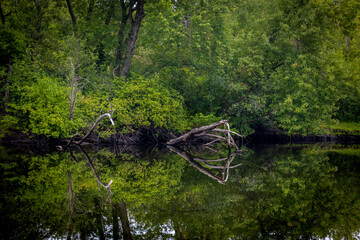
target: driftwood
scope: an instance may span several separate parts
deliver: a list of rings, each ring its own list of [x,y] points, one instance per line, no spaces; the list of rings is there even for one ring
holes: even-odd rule
[[[111,122],[113,126],[115,126],[114,122],[112,118],[112,113],[113,115],[114,110],[110,110],[110,111],[104,114],[100,115],[91,128],[88,133],[77,142],[74,142],[75,137],[79,137],[81,135],[78,133],[74,134],[71,138],[67,144],[67,146],[71,145],[73,142],[78,145],[82,144],[87,137],[89,137],[89,136],[100,122],[103,118],[108,117]]]
[[[166,144],[172,146],[181,144],[197,138],[207,138],[212,140],[208,143],[207,143],[202,146],[206,146],[221,141],[226,141],[230,152],[230,147],[234,147],[236,151],[240,151],[238,146],[232,136],[232,134],[242,138],[241,135],[231,130],[229,125],[226,120],[222,120],[218,122],[210,125],[209,125],[198,128],[195,128],[188,132],[178,137],[167,142]],[[221,126],[225,129],[220,129]],[[217,134],[224,134],[222,136]]]
[[[241,135],[231,130],[229,124],[226,120],[221,120],[219,122],[193,129],[186,133],[178,137],[172,139],[167,142],[166,145],[171,146],[176,146],[196,140],[206,141],[202,145],[202,146],[212,151],[217,152],[216,150],[210,147],[213,144],[221,142],[225,142],[228,147],[229,153],[232,152],[231,148],[234,148],[236,152],[241,151],[238,146],[233,137],[233,135],[238,137],[243,138]],[[111,115],[115,112],[111,109],[110,111],[106,113],[99,116],[86,135],[81,138],[79,133],[74,134],[67,142],[66,146],[69,146],[73,144],[77,145],[81,145],[91,134],[100,122],[100,121],[106,117],[108,117],[111,122],[113,126],[115,125]],[[121,136],[120,134],[119,138],[123,139],[127,144],[137,143],[132,141],[131,137]],[[60,146],[58,146],[59,151],[64,149]],[[75,137],[76,139],[82,138],[78,141],[75,141]],[[141,135],[141,131],[139,134]]]

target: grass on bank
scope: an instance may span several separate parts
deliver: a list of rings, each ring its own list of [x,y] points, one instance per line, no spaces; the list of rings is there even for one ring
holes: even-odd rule
[[[351,122],[347,123],[345,122],[341,122],[336,124],[331,124],[323,125],[322,127],[328,131],[330,135],[360,135],[360,122]]]

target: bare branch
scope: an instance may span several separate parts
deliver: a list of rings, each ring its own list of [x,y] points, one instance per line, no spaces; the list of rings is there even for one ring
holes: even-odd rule
[[[89,136],[99,123],[104,117],[108,117],[111,122],[113,126],[115,126],[114,122],[112,118],[112,113],[116,110],[111,110],[111,115],[109,112],[104,114],[100,115],[93,125],[89,131],[80,141],[75,144],[79,145],[82,144],[85,139]],[[73,135],[70,141],[67,145],[67,146],[71,144],[72,140],[78,135],[78,133]]]
[[[198,157],[193,157],[194,160],[204,162],[210,162],[223,161],[228,159],[228,157],[226,157],[215,159],[205,159]]]
[[[175,139],[173,139],[167,142],[167,145],[174,145],[185,142],[196,134],[199,134],[205,132],[210,131],[214,129],[219,126],[223,125],[226,121],[224,120],[221,121],[207,126],[204,126],[199,128],[195,128],[193,129],[187,133]]]
[[[229,132],[242,138],[243,138],[243,136],[233,131],[229,130],[225,130],[216,128],[217,129],[213,129],[213,131],[220,132]]]
[[[73,141],[75,137],[80,137],[80,134],[79,133],[75,133],[71,138],[67,144],[66,146],[72,145],[71,144]]]

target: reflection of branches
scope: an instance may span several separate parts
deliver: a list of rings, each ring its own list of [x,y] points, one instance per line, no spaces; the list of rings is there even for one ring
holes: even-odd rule
[[[113,229],[114,239],[119,239],[119,234],[118,213],[116,212],[123,210],[115,204],[110,202],[111,189],[112,179],[107,185],[101,180],[91,159],[85,150],[81,146],[77,146],[82,153],[86,159],[93,172],[96,179],[99,185],[100,185],[106,189],[108,193],[107,200],[111,205],[112,209],[113,225]],[[75,211],[74,206],[74,201],[76,200],[74,192],[72,186],[72,176],[70,171],[68,171],[69,181],[68,189],[69,207],[69,214],[68,239],[71,239],[73,232],[73,226],[72,219],[74,215]],[[96,225],[98,228],[100,239],[105,239],[105,237],[103,229],[101,213],[95,212],[96,221]],[[69,151],[71,159],[76,163],[78,162],[72,152],[70,146],[66,149]],[[94,199],[95,201],[95,208],[99,210],[100,206],[98,199]],[[128,237],[123,239],[132,239],[130,231],[131,230],[127,230],[130,234]],[[121,226],[126,229],[130,229],[129,223],[128,226]],[[120,216],[121,222],[124,216]],[[127,213],[125,207],[125,215]]]
[[[123,236],[124,240],[132,240],[132,236],[130,227],[130,223],[129,223],[127,210],[126,203],[124,202],[120,202],[118,205],[118,209],[119,209],[121,224],[122,222]]]
[[[70,170],[68,170],[68,195],[69,213],[68,226],[68,230],[69,234],[68,235],[68,239],[71,239],[72,234],[73,230],[73,226],[72,219],[75,213],[75,196],[72,185],[73,185],[72,179],[72,175]]]
[[[240,153],[236,152],[230,154],[226,157],[215,159],[205,159],[197,157],[192,156],[191,154],[186,151],[176,147],[172,146],[168,146],[169,149],[182,157],[189,162],[192,166],[196,168],[201,172],[209,177],[222,184],[223,184],[228,180],[229,174],[229,169],[238,167],[243,164],[239,164],[232,166],[231,165],[232,162],[238,154]],[[222,177],[216,176],[210,169],[207,168],[221,169],[223,170],[222,175]],[[217,166],[206,163],[209,162],[219,162],[221,161],[226,161],[226,163],[222,166]],[[202,166],[198,161],[200,162],[208,168]]]
[[[108,192],[108,199],[110,199],[111,191],[111,185],[113,181],[111,178],[110,182],[107,185],[101,181],[101,180],[92,162],[92,161],[88,155],[81,146],[78,146],[78,147],[85,157],[87,159],[88,163],[91,168],[93,172],[95,177],[100,185],[104,187]]]
[[[78,162],[74,156],[72,151],[70,147],[67,147],[67,149],[69,153],[72,160],[77,164],[78,164]]]

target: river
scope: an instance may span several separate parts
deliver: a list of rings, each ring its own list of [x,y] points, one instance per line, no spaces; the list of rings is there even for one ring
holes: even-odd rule
[[[223,150],[186,149],[151,148],[140,150],[134,147],[103,148],[99,147],[75,148],[54,152],[46,152],[36,149],[0,147],[1,171],[1,239],[349,239],[360,239],[360,145],[313,144],[311,145],[260,145],[246,148],[239,154],[229,155]]]

